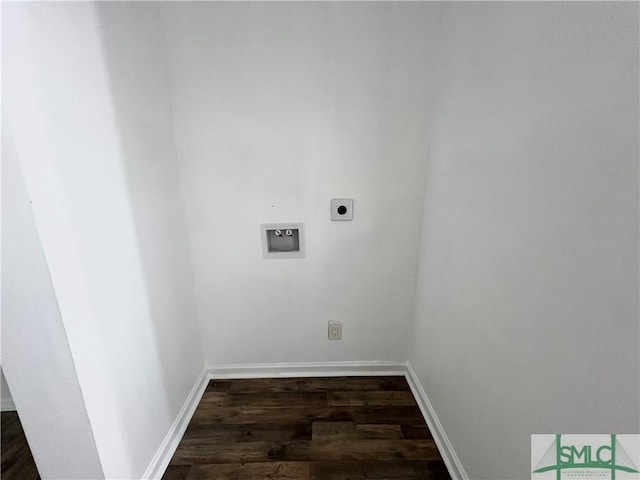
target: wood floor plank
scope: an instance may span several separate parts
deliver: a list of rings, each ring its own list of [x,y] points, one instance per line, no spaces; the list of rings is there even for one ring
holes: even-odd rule
[[[249,442],[233,444],[225,444],[204,441],[181,444],[174,455],[175,462],[180,465],[191,464],[246,463],[276,461],[326,461],[330,460],[353,461],[382,460],[437,460],[442,459],[434,442],[430,440],[408,440],[386,439],[362,440],[341,439],[330,440],[279,442]]]
[[[324,407],[320,406],[302,407],[274,407],[252,406],[230,407],[217,407],[201,405],[196,411],[192,419],[192,423],[199,424],[224,423],[231,424],[249,424],[258,423],[267,424],[312,422],[317,421],[353,421],[358,423],[385,424],[414,424],[423,421],[420,411],[416,408],[404,406],[400,407],[346,407]]]
[[[374,440],[347,440],[325,441],[313,441],[310,447],[309,458],[316,461],[325,460],[352,461],[395,460],[440,460],[441,457],[434,442],[429,440],[372,439]]]
[[[1,439],[0,437],[1,450],[0,475],[3,480],[39,480],[40,478],[36,465],[28,444],[18,416],[17,412],[13,411],[1,412],[0,421]]]
[[[162,478],[165,480],[186,480],[189,474],[192,467],[191,465],[169,465],[165,473]]]
[[[415,399],[410,391],[335,391],[327,393],[327,401],[329,406],[412,406],[417,405]]]
[[[229,393],[226,397],[224,405],[229,407],[238,406],[272,406],[283,407],[292,406],[296,407],[305,406],[327,406],[327,392],[264,392],[262,393]]]
[[[357,438],[362,439],[403,439],[401,425],[390,425],[382,424],[378,425],[374,424],[360,424],[356,426]]]
[[[390,390],[399,391],[410,390],[409,386],[404,377],[396,376],[388,376],[386,377],[323,377],[299,378],[253,379],[244,379],[234,380],[227,388],[229,393],[304,392],[324,392],[340,390],[363,390],[372,391],[381,390],[385,391]]]
[[[249,442],[234,444],[226,444],[203,442],[191,444],[180,445],[174,455],[172,462],[179,464],[211,464],[234,463],[256,463],[274,461],[301,461],[309,458],[310,441],[294,442],[266,442]]]
[[[357,424],[354,422],[314,422],[312,426],[312,440],[319,440],[332,441],[344,439],[402,439],[402,431],[400,425],[377,424]]]
[[[430,461],[369,461],[367,462],[316,462],[310,464],[310,480],[423,480],[442,480],[437,476],[441,471]]]
[[[211,392],[227,392],[232,385],[234,384],[235,380],[210,380],[204,393]]]
[[[409,425],[403,424],[401,426],[402,434],[403,438],[408,439],[432,439],[433,437],[429,429],[425,424],[419,425]]]
[[[220,406],[225,406],[227,403],[227,392],[210,391],[206,391],[200,401],[199,405]]]
[[[441,457],[404,377],[343,377],[339,378],[299,378],[216,380],[210,382],[172,459],[164,480],[264,480],[268,479],[297,480],[399,480],[450,480]]]
[[[327,441],[343,439],[353,439],[357,438],[356,422],[312,422],[312,441],[322,440]]]
[[[266,463],[260,462],[260,463],[197,465],[192,467],[189,475],[186,480],[203,480],[207,479],[228,480],[266,479],[291,480],[309,480],[309,464],[305,462],[274,462]]]
[[[263,441],[275,441],[277,442],[295,440],[311,440],[312,436],[312,427],[311,423],[278,424],[203,424],[193,424],[189,425],[183,437],[183,442],[196,442],[202,439],[208,441],[222,443],[233,443]]]

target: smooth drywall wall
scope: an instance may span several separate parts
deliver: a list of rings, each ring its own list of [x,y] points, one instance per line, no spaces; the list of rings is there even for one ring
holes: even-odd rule
[[[10,390],[3,372],[0,367],[0,409],[3,411],[15,411],[15,406],[11,394]]]
[[[89,3],[20,3],[3,5],[3,106],[12,132],[61,313],[105,476],[120,479],[140,478],[161,443],[202,367],[201,344],[196,331],[195,306],[191,293],[186,232],[182,226],[178,183],[175,172],[170,107],[160,25],[155,4],[143,10],[124,3],[125,10]]]
[[[439,86],[436,96],[424,208],[415,319],[409,358],[470,479],[530,479],[530,434],[539,433],[639,433],[638,198],[638,3],[511,3],[448,4],[444,8]]]
[[[197,320],[187,233],[176,160],[176,154],[164,36],[157,3],[127,2],[106,2],[98,5],[102,36],[109,74],[112,98],[115,110],[136,231],[162,367],[161,371],[173,415],[177,414],[203,367],[203,356]]]
[[[194,2],[161,4],[166,27],[178,149],[192,250],[195,287],[206,360],[209,364],[358,360],[402,360],[405,356],[403,345],[412,309],[425,169],[432,25],[436,25],[436,7],[422,4],[349,3],[343,2],[259,3]],[[261,246],[260,223],[305,222],[306,259],[263,260]],[[354,198],[354,219],[350,222],[330,222],[330,198]],[[343,321],[343,340],[327,341],[327,321]]]
[[[6,391],[5,373],[11,385],[13,396],[25,434],[41,477],[47,479],[79,479],[83,480],[104,478],[90,424],[45,258],[37,232],[29,199],[19,167],[14,146],[9,132],[3,123],[2,140],[2,331],[2,399],[4,407]]]

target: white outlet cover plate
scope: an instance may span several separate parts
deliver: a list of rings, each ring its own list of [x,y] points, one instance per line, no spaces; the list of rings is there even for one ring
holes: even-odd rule
[[[339,322],[330,321],[328,324],[328,339],[331,340],[341,340],[342,338],[342,324],[343,323]]]
[[[353,199],[331,199],[331,221],[351,221],[353,218]],[[342,207],[346,208],[346,212],[342,213],[343,214],[339,213],[339,209]]]

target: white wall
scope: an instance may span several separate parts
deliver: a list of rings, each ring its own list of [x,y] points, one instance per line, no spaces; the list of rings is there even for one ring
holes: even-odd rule
[[[15,411],[15,405],[12,398],[10,390],[5,378],[4,374],[0,368],[0,407],[2,411]]]
[[[217,3],[3,4],[3,109],[11,130],[35,220],[31,235],[11,237],[16,250],[39,235],[46,260],[38,268],[48,267],[72,358],[104,475],[109,478],[139,478],[162,440],[204,361],[208,364],[360,360],[411,360],[470,478],[529,478],[529,434],[539,432],[626,432],[638,425],[638,113],[637,4]],[[298,220],[306,223],[307,259],[262,260],[259,223]],[[335,196],[355,198],[354,222],[330,222],[328,201]],[[343,341],[326,341],[327,320],[344,321]],[[40,310],[28,291],[15,292],[16,304]],[[31,352],[31,336],[15,331],[15,348]],[[33,402],[23,418],[28,436],[38,418]],[[12,387],[18,383],[3,350],[3,364]],[[16,403],[37,401],[16,389]],[[37,461],[47,449],[32,444]],[[50,302],[42,309],[58,320]]]
[[[127,2],[98,4],[98,9],[113,101],[137,236],[161,364],[161,370],[171,410],[175,415],[181,407],[187,394],[192,388],[195,377],[203,369],[203,356],[197,320],[187,232],[176,159],[176,152],[164,37],[158,6],[153,3]]]
[[[349,3],[166,3],[161,6],[166,27],[178,147],[193,254],[193,269],[206,361],[211,365],[232,363],[403,359],[406,328],[411,317],[425,170],[432,27],[437,7],[417,4]],[[305,259],[262,260],[260,222],[305,222],[307,255]],[[354,221],[330,222],[330,198],[354,198]],[[343,341],[330,343],[327,339],[327,321],[343,320]]]
[[[109,478],[141,478],[202,367],[201,345],[196,329],[195,308],[190,283],[187,238],[181,220],[180,197],[176,173],[169,98],[161,32],[154,3],[144,10],[123,3],[122,9],[85,3],[3,5],[3,106],[13,134],[69,343],[105,475]]]
[[[41,477],[47,479],[93,479],[104,478],[94,439],[49,273],[36,228],[29,199],[19,167],[10,133],[3,124],[2,139],[2,347],[2,399],[5,404],[5,374],[11,385],[14,402]]]
[[[638,219],[638,3],[483,3],[479,4],[447,4],[444,9],[439,89],[433,123],[425,199],[413,339],[409,357],[465,469],[472,479],[530,479],[530,433],[637,433],[639,424]]]

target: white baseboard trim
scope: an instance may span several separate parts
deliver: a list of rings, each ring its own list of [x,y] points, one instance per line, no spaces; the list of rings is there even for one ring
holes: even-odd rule
[[[470,480],[465,471],[434,410],[415,372],[408,361],[406,364],[406,378],[423,416],[446,465],[452,480]]]
[[[209,381],[207,370],[204,368],[197,378],[192,388],[183,405],[153,458],[149,466],[142,477],[143,480],[151,480],[160,479],[164,473],[181,440],[207,386]]]
[[[300,363],[248,364],[232,364],[206,367],[198,377],[184,404],[143,476],[143,480],[154,480],[162,477],[181,439],[210,380],[216,379],[278,378],[305,377],[367,376],[402,376],[406,378],[423,416],[453,480],[469,480],[433,408],[412,367],[408,362],[376,361],[362,361],[360,362],[322,362]]]
[[[0,411],[16,411],[16,408],[14,403],[12,399],[2,399],[0,403]]]
[[[208,368],[209,379],[255,378],[266,378],[342,376],[365,376],[388,375],[405,375],[407,365],[403,362],[379,361],[361,361],[359,362],[325,362],[291,363],[255,364],[239,364],[221,365]]]

